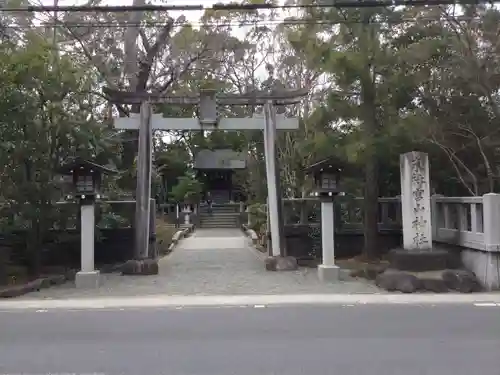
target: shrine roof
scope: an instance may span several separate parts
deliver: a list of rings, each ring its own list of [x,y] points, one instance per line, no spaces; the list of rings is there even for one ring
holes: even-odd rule
[[[194,169],[202,170],[207,169],[216,170],[214,169],[227,170],[239,170],[247,168],[247,154],[244,152],[239,152],[229,149],[219,149],[213,150],[205,149],[198,152],[195,157],[194,165]]]

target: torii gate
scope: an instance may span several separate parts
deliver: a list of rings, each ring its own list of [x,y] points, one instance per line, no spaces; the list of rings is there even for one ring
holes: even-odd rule
[[[295,130],[299,128],[299,122],[297,118],[287,118],[282,114],[277,114],[275,107],[299,103],[301,97],[307,95],[307,90],[301,90],[261,93],[246,95],[217,95],[215,90],[202,90],[198,96],[171,97],[143,92],[130,92],[104,89],[111,102],[117,104],[140,104],[140,114],[132,114],[128,117],[113,118],[115,128],[125,130],[139,130],[139,145],[137,165],[136,215],[135,220],[135,254],[137,258],[147,258],[149,242],[149,219],[151,188],[152,150],[152,130],[232,130],[236,131],[247,130],[263,130],[268,192],[268,206],[271,240],[270,256],[285,256],[283,237],[283,227],[281,197],[279,193],[279,173],[277,173],[276,130]],[[177,105],[199,105],[199,118],[165,118],[160,114],[151,114],[151,104],[162,103]],[[219,118],[217,105],[264,106],[263,114],[256,114],[252,117],[244,118]]]

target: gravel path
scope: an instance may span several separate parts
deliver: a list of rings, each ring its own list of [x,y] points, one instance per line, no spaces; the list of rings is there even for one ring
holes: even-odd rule
[[[315,269],[305,268],[289,272],[270,272],[265,270],[263,259],[264,255],[253,249],[248,240],[239,230],[231,229],[199,229],[190,237],[183,240],[170,256],[162,258],[159,263],[160,273],[154,276],[123,276],[116,274],[102,274],[102,287],[95,290],[77,290],[71,283],[28,294],[19,298],[24,299],[40,298],[49,299],[139,296],[164,294],[169,295],[238,295],[261,294],[346,293],[382,293],[379,289],[369,283],[361,281],[353,281],[324,284],[319,281]]]

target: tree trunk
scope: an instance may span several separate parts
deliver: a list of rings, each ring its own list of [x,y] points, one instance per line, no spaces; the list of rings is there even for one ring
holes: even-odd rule
[[[29,272],[32,277],[38,277],[41,271],[42,261],[41,255],[43,243],[42,238],[42,232],[40,223],[38,219],[32,219],[30,228],[27,234],[27,251],[30,257],[29,262],[30,263]]]
[[[363,118],[363,123],[362,127],[366,144],[365,163],[365,182],[363,206],[364,218],[363,233],[364,231],[364,254],[369,260],[378,257],[378,207],[379,185],[379,165],[377,151],[377,141],[380,128],[377,118],[376,96],[375,85],[369,66],[367,66],[365,74],[362,80],[362,102],[361,107]]]
[[[364,213],[364,254],[368,259],[372,259],[378,257],[378,197],[379,193],[378,184],[378,161],[375,155],[370,155],[370,156],[365,163],[365,183],[363,207]]]

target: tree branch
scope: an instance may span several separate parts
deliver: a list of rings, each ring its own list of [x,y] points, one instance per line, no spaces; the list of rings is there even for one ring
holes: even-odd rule
[[[161,31],[157,36],[154,44],[147,50],[145,59],[139,62],[139,70],[137,78],[137,82],[136,91],[145,91],[147,84],[155,59],[159,54],[161,50],[165,47],[169,39],[169,37],[174,25],[174,21],[170,17],[166,24]]]
[[[170,70],[170,74],[169,72],[170,77],[167,82],[162,85],[156,90],[155,91],[159,93],[163,93],[178,79],[187,72],[194,62],[195,62],[200,59],[202,55],[207,51],[205,50],[204,50],[193,56],[186,62],[182,68],[178,70],[174,68]]]
[[[142,28],[140,31],[139,29],[139,34],[141,37],[141,38],[143,45],[145,51],[149,51],[151,48],[151,46],[147,38],[147,36],[144,30]]]
[[[471,129],[463,127],[461,127],[462,129],[470,134],[475,138],[478,148],[483,160],[488,180],[489,188],[490,192],[494,192],[494,174],[491,165],[485,152],[480,137]]]
[[[111,81],[110,77],[111,75],[104,64],[93,56],[82,41],[67,25],[63,23],[66,27],[65,28],[72,38],[76,40],[84,54],[97,70],[99,74],[109,87],[116,89],[117,87],[115,83]],[[115,104],[120,114],[125,116],[129,116],[129,112],[124,106],[119,104]],[[100,94],[99,95],[109,101],[109,98]]]

